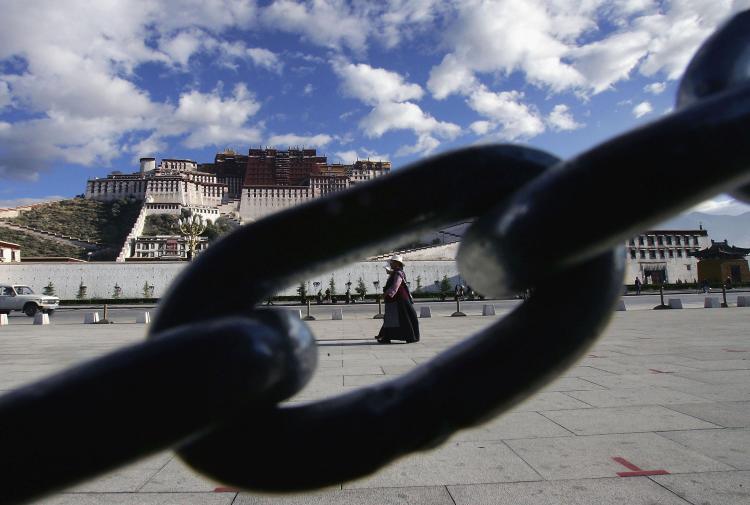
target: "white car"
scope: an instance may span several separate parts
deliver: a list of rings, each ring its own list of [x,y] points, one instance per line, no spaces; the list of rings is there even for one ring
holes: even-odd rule
[[[23,311],[27,316],[32,317],[40,311],[51,314],[59,307],[59,297],[35,294],[30,287],[22,285],[16,285],[0,284],[0,314],[7,314],[13,311]]]

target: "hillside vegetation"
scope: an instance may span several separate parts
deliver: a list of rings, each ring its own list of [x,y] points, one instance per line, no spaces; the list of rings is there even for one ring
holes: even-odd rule
[[[61,243],[51,239],[44,239],[40,237],[4,227],[0,227],[0,240],[18,244],[21,246],[21,252],[22,258],[27,257],[36,257],[40,256],[49,257],[69,257],[81,259],[86,259],[87,254],[83,248]]]
[[[73,199],[65,200],[40,205],[6,221],[64,235],[121,247],[127,235],[132,228],[142,205],[141,201],[124,199],[113,202],[101,202],[77,197]]]

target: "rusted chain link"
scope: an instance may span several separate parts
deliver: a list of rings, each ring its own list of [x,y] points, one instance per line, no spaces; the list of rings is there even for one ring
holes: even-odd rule
[[[512,146],[473,147],[431,158],[372,182],[272,216],[234,232],[206,251],[173,283],[146,342],[89,362],[0,398],[1,504],[22,502],[160,449],[174,446],[191,466],[231,485],[278,491],[318,487],[362,476],[409,452],[432,447],[458,429],[474,425],[523,399],[581,356],[602,331],[620,294],[623,277],[623,239],[723,190],[747,198],[750,178],[750,145],[745,142],[750,126],[749,41],[750,13],[741,13],[703,45],[687,71],[680,87],[678,109],[664,118],[609,141],[566,162],[534,149]],[[313,373],[317,349],[305,324],[288,316],[261,311],[253,307],[281,287],[309,275],[318,274],[425,230],[476,216],[477,220],[463,239],[458,259],[463,278],[487,294],[534,287],[534,295],[509,315],[402,377],[344,395],[302,405],[277,405],[300,389]],[[626,180],[648,180],[669,190],[634,204]],[[586,279],[589,288],[574,304],[558,301],[559,287]],[[392,222],[399,222],[399,236],[394,236]],[[301,251],[299,244],[316,244]]]

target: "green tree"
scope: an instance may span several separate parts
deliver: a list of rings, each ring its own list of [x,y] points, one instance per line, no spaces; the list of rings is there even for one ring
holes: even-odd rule
[[[83,299],[87,298],[87,286],[83,284],[85,283],[81,280],[78,291],[76,295],[76,298],[80,300]]]
[[[416,277],[416,287],[415,292],[419,292],[421,290],[422,286],[422,280],[421,275]]]
[[[357,280],[357,285],[355,288],[355,292],[362,297],[364,297],[365,296],[367,292],[367,288],[365,283],[362,277],[359,277],[358,282]]]
[[[142,289],[144,299],[145,298],[152,298],[153,296],[154,285],[149,285],[148,281],[146,281]]]
[[[335,281],[333,276],[332,275],[329,281],[329,287],[331,296],[335,296],[336,294],[336,288]]]
[[[221,237],[231,232],[240,226],[237,223],[222,215],[213,222],[206,222],[206,228],[202,235],[208,238],[210,244],[212,243]]]
[[[114,287],[113,294],[113,298],[115,299],[119,299],[122,293],[122,289],[117,282]]]
[[[179,228],[182,235],[186,239],[187,257],[188,260],[192,260],[196,250],[200,235],[205,231],[206,227],[203,218],[200,214],[193,214],[191,211],[183,209],[179,221]]]
[[[54,296],[55,294],[55,290],[54,285],[50,279],[48,285],[43,288],[43,294],[49,296]]]
[[[302,281],[297,288],[297,292],[300,297],[301,303],[306,303],[307,297],[308,295],[306,282]]]
[[[449,292],[450,292],[452,287],[446,273],[440,283],[440,291],[444,293]]]

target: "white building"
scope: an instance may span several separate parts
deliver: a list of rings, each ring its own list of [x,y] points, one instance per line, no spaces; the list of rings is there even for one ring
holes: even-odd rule
[[[627,241],[625,245],[627,262],[626,279],[626,284],[633,284],[637,276],[644,283],[653,283],[657,284],[663,282],[674,284],[680,282],[696,283],[698,278],[697,265],[698,261],[695,257],[688,256],[688,252],[695,252],[710,247],[711,243],[707,230],[702,229],[696,230],[655,230],[647,231]]]
[[[21,262],[21,250],[20,245],[13,243],[2,241],[0,241],[0,262],[6,263],[15,262]]]

